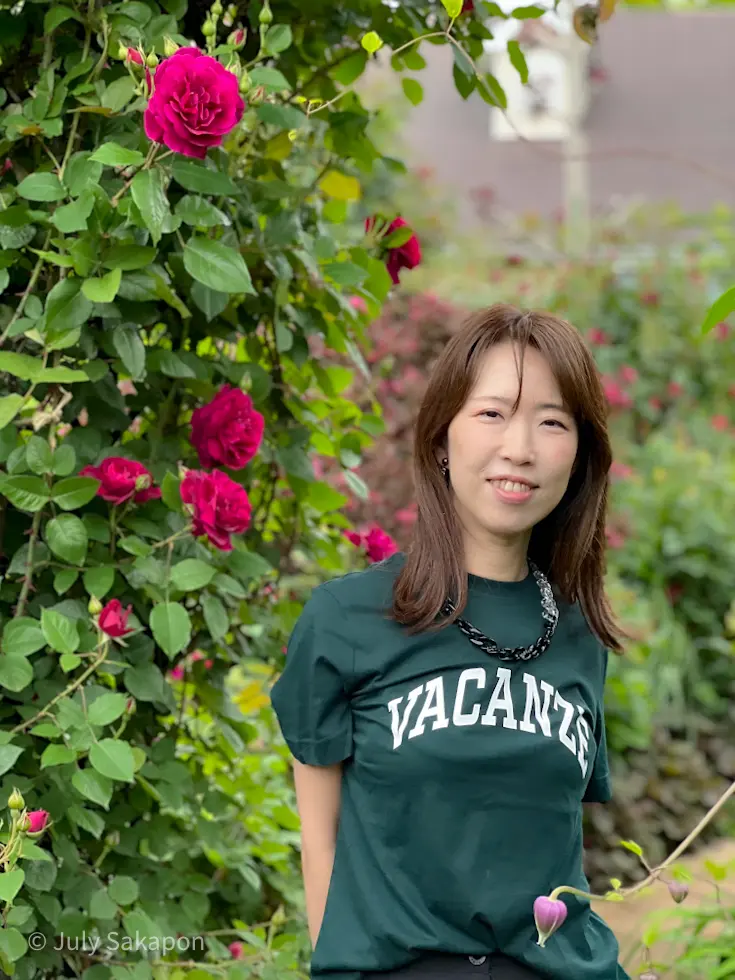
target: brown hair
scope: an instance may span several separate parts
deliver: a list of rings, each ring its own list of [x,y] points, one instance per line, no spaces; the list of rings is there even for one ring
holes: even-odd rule
[[[469,397],[485,354],[495,344],[510,340],[518,347],[519,393],[514,411],[520,401],[525,349],[533,345],[547,360],[557,380],[565,403],[576,419],[579,435],[577,458],[566,493],[555,509],[532,530],[528,555],[549,578],[558,596],[570,603],[578,602],[591,629],[604,646],[620,653],[626,635],[614,618],[604,588],[608,472],[613,458],[607,428],[607,405],[598,370],[591,354],[575,328],[566,321],[544,312],[524,312],[510,305],[497,304],[471,315],[447,344],[434,367],[417,417],[413,456],[417,519],[405,563],[394,584],[391,618],[408,627],[409,634],[443,629],[459,616],[467,603],[468,585],[461,528],[449,489],[437,460],[451,422]],[[448,595],[457,605],[451,616],[436,620]]]

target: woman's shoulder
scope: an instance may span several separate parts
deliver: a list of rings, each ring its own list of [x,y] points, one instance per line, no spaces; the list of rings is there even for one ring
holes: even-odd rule
[[[399,552],[382,561],[373,563],[367,568],[346,573],[328,580],[316,588],[311,598],[325,604],[336,603],[344,614],[362,611],[377,611],[391,605],[394,582],[405,561],[405,556]]]

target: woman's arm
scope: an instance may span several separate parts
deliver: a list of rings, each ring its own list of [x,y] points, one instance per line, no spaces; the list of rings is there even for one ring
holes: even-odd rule
[[[342,763],[329,766],[309,766],[294,760],[294,776],[298,810],[301,824],[301,851],[308,926],[313,949],[315,948],[325,910],[329,886],[333,868],[341,800]]]

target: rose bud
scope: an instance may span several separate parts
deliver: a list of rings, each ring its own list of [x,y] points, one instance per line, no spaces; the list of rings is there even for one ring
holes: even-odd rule
[[[247,33],[243,28],[238,28],[229,35],[227,41],[228,44],[238,50],[242,48],[246,41]]]
[[[228,947],[233,959],[239,959],[243,957],[244,951],[244,947],[243,943],[238,941],[233,941]]]
[[[128,63],[132,63],[141,66],[143,65],[144,61],[143,57],[139,51],[131,47],[126,47],[124,54],[124,60]]]
[[[682,903],[686,898],[689,892],[688,886],[682,882],[672,880],[667,883],[670,895],[677,904]]]
[[[26,832],[30,834],[39,834],[45,829],[49,815],[47,811],[44,810],[30,811],[27,816],[25,827]]]
[[[123,610],[120,600],[116,599],[112,599],[106,605],[100,613],[98,621],[99,629],[110,637],[119,638],[132,631],[132,627],[128,627],[127,623],[132,610],[132,605],[129,605],[126,610]]]
[[[564,902],[559,899],[555,900],[545,896],[539,896],[534,903],[534,917],[538,933],[537,945],[544,947],[547,940],[563,923],[566,919],[568,910]]]
[[[167,34],[164,38],[164,53],[167,58],[174,54],[179,50],[179,45],[176,44]]]
[[[8,807],[12,810],[21,810],[24,808],[25,804],[23,797],[17,788],[14,788],[8,800]]]

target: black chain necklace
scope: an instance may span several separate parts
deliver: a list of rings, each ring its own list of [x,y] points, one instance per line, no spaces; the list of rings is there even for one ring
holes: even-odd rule
[[[499,647],[497,643],[468,622],[460,617],[455,620],[457,626],[473,644],[489,655],[495,656],[504,661],[527,661],[539,657],[548,647],[554,634],[558,622],[559,612],[549,581],[537,566],[529,560],[528,565],[538,585],[541,594],[542,614],[545,624],[543,634],[529,646]],[[441,611],[444,616],[452,615],[456,607],[452,600],[447,597]]]

